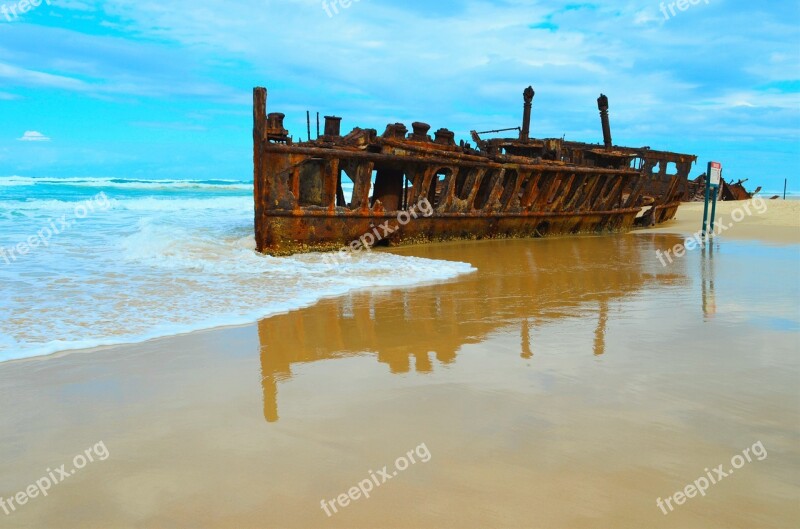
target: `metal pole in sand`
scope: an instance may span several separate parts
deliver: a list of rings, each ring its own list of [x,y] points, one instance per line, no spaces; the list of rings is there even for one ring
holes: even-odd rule
[[[710,228],[713,237],[716,203],[722,181],[721,179],[722,169],[721,163],[717,162],[709,162],[706,177],[705,202],[703,224],[703,238],[706,238],[708,233],[707,228],[708,212],[709,200],[712,198],[711,193],[713,190],[713,200],[710,223]]]
[[[711,213],[710,226],[711,236],[714,237],[715,214],[717,199],[720,187],[716,186],[713,189],[713,197]]]
[[[710,163],[709,165],[709,169],[706,174],[705,183],[704,207],[704,211],[702,227],[702,238],[705,239],[707,235],[708,210],[710,194]]]

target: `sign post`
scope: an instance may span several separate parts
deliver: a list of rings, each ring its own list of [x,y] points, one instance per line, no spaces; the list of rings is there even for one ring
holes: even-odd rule
[[[718,162],[709,162],[708,169],[706,174],[705,201],[702,231],[703,238],[707,237],[709,231],[708,227],[709,201],[713,200],[712,204],[710,224],[710,230],[713,234],[715,218],[716,205],[719,188],[721,184],[722,165]],[[713,198],[710,196],[713,190]]]

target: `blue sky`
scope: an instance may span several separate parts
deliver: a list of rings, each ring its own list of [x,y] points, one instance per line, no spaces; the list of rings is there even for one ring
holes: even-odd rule
[[[702,173],[709,158],[723,161],[728,179],[747,178],[769,190],[782,189],[784,176],[796,192],[800,184],[800,2],[704,0],[672,15],[666,2],[667,19],[654,0],[566,3],[550,1],[361,0],[329,17],[320,0],[144,0],[134,1],[51,0],[10,21],[0,15],[0,175],[251,179],[252,86],[269,87],[269,110],[287,113],[287,125],[294,136],[305,136],[305,110],[343,116],[343,130],[358,126],[383,130],[388,122],[427,121],[435,129],[446,126],[467,140],[469,131],[518,126],[521,115],[522,90],[531,83],[536,90],[531,134],[538,137],[562,137],[582,141],[602,140],[595,100],[601,91],[610,97],[613,138],[620,145],[642,145],[700,155],[693,176]],[[0,9],[18,5],[10,0],[0,0]]]

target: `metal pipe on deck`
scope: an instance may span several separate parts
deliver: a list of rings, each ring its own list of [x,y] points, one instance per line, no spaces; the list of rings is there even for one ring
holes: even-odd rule
[[[603,94],[601,94],[597,101],[598,105],[598,109],[600,112],[605,149],[611,150],[613,143],[611,135],[609,117],[608,113],[609,105],[608,98]]]
[[[530,132],[531,111],[532,103],[535,93],[533,87],[531,85],[523,91],[524,100],[524,108],[522,128],[520,132],[520,141],[528,141]]]

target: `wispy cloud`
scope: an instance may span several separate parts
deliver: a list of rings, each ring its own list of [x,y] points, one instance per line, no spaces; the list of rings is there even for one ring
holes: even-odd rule
[[[787,0],[763,4],[734,0],[711,2],[665,23],[657,2],[562,2],[558,0],[373,0],[355,3],[335,17],[328,17],[320,0],[172,0],[168,3],[121,0],[73,0],[58,3],[58,10],[36,12],[43,22],[8,25],[0,35],[0,82],[9,94],[25,94],[18,99],[0,96],[0,134],[13,135],[30,124],[31,113],[63,143],[73,140],[133,156],[138,162],[182,172],[186,159],[206,160],[215,155],[221,162],[207,170],[248,172],[250,90],[255,84],[269,87],[269,109],[287,113],[286,124],[295,135],[305,130],[305,110],[342,114],[345,128],[358,125],[381,129],[387,122],[420,120],[453,129],[467,141],[470,128],[489,129],[518,125],[522,88],[533,83],[535,90],[533,134],[596,142],[602,139],[594,101],[601,91],[610,97],[614,140],[694,153],[704,158],[715,157],[720,146],[720,130],[736,131],[737,148],[729,148],[728,171],[746,177],[759,148],[795,153],[800,129],[800,63],[796,51],[800,28],[796,6]],[[798,169],[798,158],[788,156],[758,170],[768,173]],[[42,97],[59,106],[59,114],[43,111]],[[202,140],[215,142],[210,150],[193,134],[179,134],[203,128]],[[78,144],[63,152],[77,152]]]
[[[47,142],[52,139],[37,131],[26,131],[17,141],[32,142]]]

